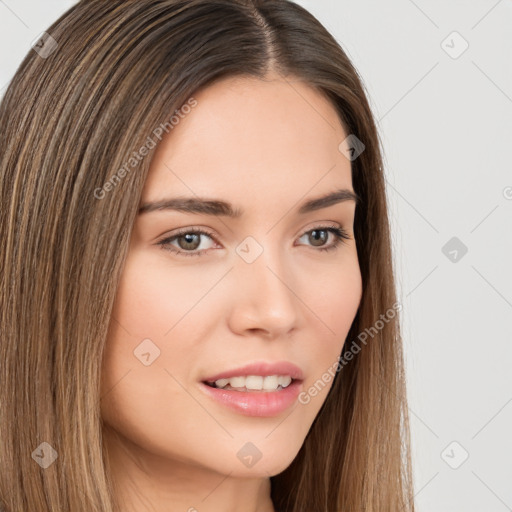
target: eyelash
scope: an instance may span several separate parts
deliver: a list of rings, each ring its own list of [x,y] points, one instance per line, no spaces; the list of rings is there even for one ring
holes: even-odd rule
[[[173,235],[162,240],[156,243],[164,250],[166,250],[172,253],[187,256],[202,256],[211,249],[199,251],[184,251],[171,248],[170,242],[186,234],[202,234],[210,237],[216,242],[213,234],[200,228],[184,228]],[[318,251],[330,251],[336,249],[341,243],[345,243],[344,240],[348,240],[351,238],[343,228],[335,226],[318,226],[320,227],[315,227],[303,233],[299,238],[301,238],[305,235],[314,231],[326,231],[332,233],[335,237],[334,243],[326,247],[322,247],[318,248]]]

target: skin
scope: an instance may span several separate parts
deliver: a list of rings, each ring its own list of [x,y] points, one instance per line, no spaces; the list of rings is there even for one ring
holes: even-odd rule
[[[238,512],[275,512],[270,497],[270,477],[284,471],[296,456],[332,384],[332,380],[306,406],[298,402],[282,413],[272,418],[248,417],[215,402],[199,389],[202,378],[252,362],[287,360],[299,366],[304,374],[303,391],[311,387],[337,360],[361,300],[362,282],[353,230],[355,203],[349,200],[300,216],[296,211],[303,201],[343,188],[353,190],[350,162],[337,148],[347,136],[332,105],[321,94],[295,78],[270,75],[266,81],[242,77],[225,79],[194,95],[199,104],[157,145],[140,203],[179,196],[198,196],[226,200],[245,211],[239,219],[163,210],[139,215],[133,229],[129,252],[117,294],[103,362],[101,411],[109,463],[123,512]],[[200,256],[189,257],[167,251],[156,243],[185,227],[207,229],[214,237],[202,235],[196,240],[175,239],[170,248],[191,252],[206,251]],[[340,225],[350,237],[331,251],[319,251],[335,242],[335,235],[323,231],[324,240],[317,241],[310,231],[325,225]],[[264,250],[250,265],[235,250],[248,235],[254,238]],[[144,339],[151,339],[161,354],[147,367],[133,353]],[[247,468],[236,454],[249,441],[263,454],[257,463]]]

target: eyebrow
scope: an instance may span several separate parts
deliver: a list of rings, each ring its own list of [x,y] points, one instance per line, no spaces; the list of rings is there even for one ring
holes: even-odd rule
[[[244,212],[239,208],[234,208],[232,204],[223,200],[197,197],[178,197],[152,202],[145,202],[139,209],[138,215],[151,212],[173,210],[187,213],[229,217],[234,218],[238,218],[242,216]],[[347,189],[339,189],[323,196],[307,200],[298,209],[298,214],[304,214],[325,208],[338,203],[349,201],[354,201],[357,205],[361,203],[361,199],[354,191]]]

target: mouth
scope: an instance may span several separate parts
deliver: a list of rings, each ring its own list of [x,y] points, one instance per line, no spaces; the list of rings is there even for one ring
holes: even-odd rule
[[[279,384],[279,376],[266,376],[271,378],[264,384],[259,382],[264,378],[260,375],[258,380],[248,378],[243,385],[235,380],[229,379],[228,383],[221,382],[224,387],[218,387],[218,381],[204,381],[200,383],[201,391],[214,402],[226,408],[232,412],[246,416],[265,418],[271,418],[283,413],[297,403],[297,399],[302,390],[303,379],[284,378],[283,385]],[[268,387],[273,389],[263,389],[263,386]],[[252,388],[257,385],[257,390]]]
[[[295,382],[302,381],[301,379],[295,379],[288,375],[271,375],[267,376],[253,375],[247,376],[236,376],[228,378],[223,378],[212,381],[203,381],[203,384],[216,389],[241,392],[245,393],[262,392],[268,393],[277,392],[287,388]]]
[[[284,412],[296,402],[303,385],[304,375],[299,367],[289,362],[270,363],[262,362],[250,364],[240,368],[226,371],[206,378],[200,381],[200,389],[213,401],[235,412],[246,416],[259,417],[274,417]]]

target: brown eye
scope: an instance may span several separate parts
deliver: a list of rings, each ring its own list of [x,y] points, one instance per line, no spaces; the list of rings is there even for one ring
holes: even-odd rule
[[[200,256],[206,253],[208,249],[199,251],[197,250],[201,243],[201,237],[207,237],[213,240],[213,235],[210,233],[201,229],[194,229],[188,228],[175,234],[162,240],[157,243],[164,249],[176,254],[187,256]],[[177,247],[173,244],[177,241]]]
[[[314,246],[323,246],[328,239],[328,236],[329,232],[325,229],[317,229],[310,231],[310,240],[312,240]]]
[[[197,248],[200,244],[201,238],[201,234],[193,233],[186,233],[188,234],[181,235],[176,238],[181,249],[190,250],[198,249]],[[184,243],[179,243],[180,240],[184,241]]]
[[[321,226],[308,231],[301,237],[308,236],[312,246],[319,248],[320,251],[326,251],[334,249],[344,240],[348,240],[351,238],[344,229],[336,226]],[[334,242],[331,244],[323,247],[328,239],[329,232],[334,235]]]

